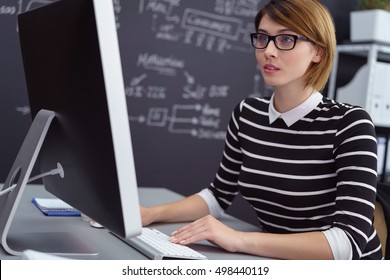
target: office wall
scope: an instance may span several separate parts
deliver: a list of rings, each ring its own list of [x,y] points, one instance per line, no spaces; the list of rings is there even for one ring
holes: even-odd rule
[[[121,50],[123,54],[125,85],[132,131],[133,132],[137,171],[140,176],[139,181],[143,185],[175,186],[185,193],[191,193],[196,188],[207,186],[210,180],[214,175],[221,155],[227,122],[233,107],[245,96],[269,94],[263,84],[257,69],[248,34],[253,31],[253,19],[262,1],[124,1],[121,8],[132,13],[125,19],[121,14],[119,31]]]
[[[117,23],[122,59],[124,80],[134,147],[138,181],[141,186],[159,186],[168,187],[185,195],[195,192],[208,185],[217,170],[224,142],[225,129],[232,110],[241,99],[251,95],[266,96],[272,92],[265,86],[259,74],[248,34],[253,31],[253,19],[258,9],[265,4],[263,0],[113,0]],[[2,43],[0,49],[0,128],[1,134],[0,157],[0,181],[5,181],[6,177],[31,122],[18,40],[17,14],[50,3],[55,0],[1,0],[0,5],[0,34]],[[349,38],[349,11],[356,7],[357,1],[329,1],[323,1],[333,13],[337,28],[337,37],[339,42]],[[241,213],[246,206],[239,201],[232,212],[242,217],[249,217]]]

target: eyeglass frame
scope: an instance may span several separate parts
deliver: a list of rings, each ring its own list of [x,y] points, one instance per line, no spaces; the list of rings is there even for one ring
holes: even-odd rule
[[[250,34],[251,42],[252,46],[256,49],[258,49],[263,50],[267,48],[271,40],[272,41],[273,41],[276,48],[280,50],[286,51],[294,49],[298,40],[300,40],[310,42],[310,41],[307,37],[299,35],[291,34],[280,34],[272,36],[264,33],[258,32],[254,33],[252,33]],[[276,38],[282,36],[290,36],[295,39],[292,47],[288,49],[283,49],[279,47],[277,42]],[[255,46],[254,41],[254,36],[260,34],[266,36],[267,36],[268,40],[265,46],[261,48]]]

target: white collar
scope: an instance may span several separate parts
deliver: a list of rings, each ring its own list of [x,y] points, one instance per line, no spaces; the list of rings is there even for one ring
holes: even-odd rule
[[[289,127],[302,118],[310,112],[320,103],[323,98],[322,93],[315,91],[302,103],[294,108],[288,111],[283,113],[279,113],[275,108],[273,104],[274,98],[274,93],[272,96],[270,101],[269,112],[269,123],[271,124],[279,118],[282,118],[285,123]]]

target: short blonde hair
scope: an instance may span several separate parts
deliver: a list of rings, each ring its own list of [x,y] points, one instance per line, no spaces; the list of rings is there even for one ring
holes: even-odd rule
[[[309,39],[309,41],[320,47],[322,51],[322,57],[320,63],[312,63],[308,69],[304,76],[307,85],[312,85],[317,91],[322,91],[328,80],[333,65],[336,48],[336,39],[334,23],[329,11],[325,6],[316,0],[271,0],[264,8],[260,10],[255,19],[255,26],[257,31],[262,18],[267,15],[274,21]]]

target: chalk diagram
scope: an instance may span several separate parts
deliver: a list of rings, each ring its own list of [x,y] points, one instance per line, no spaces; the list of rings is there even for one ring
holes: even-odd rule
[[[212,108],[207,104],[201,104],[197,103],[195,104],[173,104],[171,110],[171,114],[169,114],[169,108],[161,107],[150,107],[147,116],[142,115],[138,116],[129,116],[129,120],[134,122],[143,123],[151,127],[166,127],[171,134],[185,134],[200,139],[223,140],[225,137],[225,131],[220,129],[220,108]]]
[[[235,51],[247,53],[252,51],[249,40],[248,34],[253,32],[253,19],[255,16],[261,0],[215,0],[214,8],[214,12],[208,12],[192,8],[184,8],[184,10],[180,10],[181,0],[140,0],[138,10],[140,14],[152,13],[152,31],[155,33],[156,39],[182,43],[205,49],[212,52],[223,53],[227,51]]]
[[[187,83],[184,87],[182,95],[183,99],[190,99],[196,101],[191,104],[173,104],[169,107],[150,107],[145,114],[141,114],[136,116],[132,115],[129,116],[129,121],[144,124],[150,127],[154,127],[167,128],[168,132],[175,134],[184,134],[201,139],[207,139],[222,140],[225,136],[225,130],[220,130],[221,114],[221,109],[202,102],[204,98],[222,98],[227,97],[229,88],[228,86],[219,86],[213,85],[209,87],[203,87],[199,85],[195,86],[195,78],[185,71],[185,75]],[[134,98],[161,99],[166,99],[166,87],[148,86],[144,86],[140,83],[147,78],[147,73],[143,74],[130,80],[130,87],[126,87],[126,95]]]
[[[170,94],[178,95],[183,102],[177,100],[172,104],[163,106],[150,106],[144,113],[129,116],[130,121],[150,127],[166,128],[171,134],[184,134],[201,139],[223,140],[225,136],[225,127],[221,127],[221,108],[212,108],[211,104],[218,104],[223,101],[215,100],[228,98],[230,93],[230,86],[226,84],[203,84],[197,80],[196,74],[190,72],[191,66],[187,60],[174,51],[170,54],[162,53],[157,49],[138,53],[136,58],[137,76],[133,76],[125,87],[126,97],[135,100],[145,99],[152,104],[168,99]],[[207,11],[185,6],[186,2],[181,0],[138,0],[138,15],[150,18],[150,31],[155,40],[170,43],[183,45],[189,48],[198,48],[206,52],[219,55],[229,53],[252,54],[253,50],[249,40],[249,33],[253,32],[253,19],[257,12],[261,0],[218,0],[210,1],[212,8]],[[261,75],[259,73],[254,75],[252,92],[247,95],[256,96],[265,96],[270,89],[265,87]],[[181,84],[184,79],[184,84],[178,89],[169,89],[170,79],[174,79],[175,84]],[[159,79],[154,79],[155,74],[168,78],[156,86]]]

